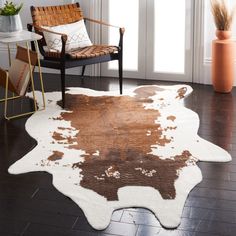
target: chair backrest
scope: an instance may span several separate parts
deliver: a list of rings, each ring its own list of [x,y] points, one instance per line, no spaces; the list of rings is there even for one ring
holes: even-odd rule
[[[83,19],[83,13],[78,2],[74,4],[72,4],[53,6],[43,6],[39,7],[31,6],[31,12],[33,23],[36,26],[50,26],[48,27],[54,26],[72,23],[80,20]]]

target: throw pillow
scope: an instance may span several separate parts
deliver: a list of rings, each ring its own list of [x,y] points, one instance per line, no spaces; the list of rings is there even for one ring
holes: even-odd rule
[[[91,46],[92,44],[88,35],[84,22],[84,20],[81,20],[76,22],[68,24],[55,26],[54,27],[42,26],[42,28],[44,28],[54,32],[66,34],[68,37],[66,45],[66,51],[68,51],[79,48],[88,47],[86,46]],[[61,36],[59,35],[44,31],[44,35],[47,46],[50,51],[55,51],[55,50],[60,52],[62,48],[62,45]]]

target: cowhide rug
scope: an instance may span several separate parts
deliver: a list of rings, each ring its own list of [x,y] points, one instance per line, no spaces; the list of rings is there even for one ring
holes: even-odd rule
[[[183,106],[182,100],[192,92],[192,88],[185,85],[179,86],[142,86],[135,89],[125,91],[123,96],[119,96],[117,92],[100,92],[87,89],[72,88],[67,91],[66,98],[66,109],[62,110],[60,106],[61,92],[46,93],[47,106],[45,111],[39,111],[29,118],[26,124],[26,130],[39,143],[34,149],[9,168],[9,173],[16,174],[37,171],[45,171],[53,175],[53,185],[61,192],[72,199],[83,211],[92,227],[100,230],[106,228],[109,224],[112,213],[115,209],[131,207],[143,207],[151,210],[159,220],[162,225],[168,228],[173,228],[179,225],[184,204],[189,193],[202,179],[202,174],[195,162],[200,161],[211,161],[224,162],[232,160],[230,155],[219,147],[201,138],[197,134],[199,126],[199,119],[197,114]]]

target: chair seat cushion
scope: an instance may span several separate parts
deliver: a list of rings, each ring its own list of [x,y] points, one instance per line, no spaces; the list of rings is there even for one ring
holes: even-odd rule
[[[110,54],[119,52],[118,51],[118,47],[117,46],[103,45],[94,45],[74,50],[67,52],[66,53],[66,57],[70,59],[83,59],[96,57]],[[46,54],[47,57],[58,58],[60,57],[60,53],[56,52],[47,51]]]

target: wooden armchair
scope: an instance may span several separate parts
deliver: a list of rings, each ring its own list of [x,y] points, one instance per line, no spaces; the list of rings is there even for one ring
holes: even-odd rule
[[[43,57],[41,60],[41,66],[60,70],[61,76],[62,103],[64,108],[65,102],[65,69],[82,66],[82,77],[84,74],[86,64],[87,65],[111,61],[114,60],[118,60],[119,72],[119,82],[120,94],[122,94],[122,90],[123,70],[122,65],[123,57],[122,59],[123,49],[123,40],[124,28],[119,27],[108,24],[100,21],[94,20],[88,18],[84,18],[83,13],[78,2],[74,4],[71,4],[56,6],[37,7],[33,6],[31,8],[31,12],[33,24],[28,24],[28,30],[32,31],[34,27],[35,32],[44,36],[43,32],[47,31],[51,33],[59,34],[61,36],[62,46],[62,50],[59,52],[45,50],[46,43],[44,38],[39,41],[39,49]],[[118,29],[120,34],[120,37],[118,46],[102,45],[94,45],[83,48],[79,48],[75,50],[71,51],[66,51],[67,35],[53,32],[47,29],[43,28],[43,26],[49,26],[49,27],[61,25],[68,24],[81,20],[81,19],[110,27],[114,27]],[[34,50],[33,44],[32,49]]]

